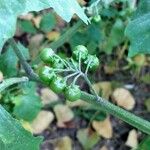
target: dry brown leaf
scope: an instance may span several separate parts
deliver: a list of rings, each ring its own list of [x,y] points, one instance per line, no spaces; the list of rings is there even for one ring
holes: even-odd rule
[[[112,95],[113,100],[118,104],[116,105],[118,105],[128,110],[130,110],[134,108],[135,104],[135,99],[134,98],[128,90],[123,88],[118,88],[116,89],[115,89]]]
[[[65,127],[65,122],[67,122],[71,121],[74,117],[73,111],[66,105],[60,104],[59,104],[55,106],[54,109],[55,114],[57,119],[57,123],[58,127]]]
[[[24,128],[25,129],[30,132],[32,132],[32,128],[30,123],[26,121],[21,121],[21,123]]]
[[[29,14],[19,16],[19,18],[25,20],[29,20],[29,21],[35,16],[31,13],[27,13]]]
[[[50,103],[58,101],[59,98],[58,95],[56,95],[53,91],[48,88],[42,88],[41,91],[41,97],[43,105],[50,104]]]
[[[52,122],[54,120],[54,116],[52,112],[48,111],[41,111],[36,118],[31,124],[32,130],[34,134],[38,134],[43,132],[44,130],[48,128],[48,127]]]
[[[137,131],[133,129],[133,130],[130,131],[128,135],[127,142],[126,140],[126,145],[132,148],[136,149],[138,146],[138,136]]]
[[[59,39],[60,35],[60,33],[56,31],[51,31],[50,33],[49,31],[46,35],[47,39],[50,41],[55,41]]]
[[[99,94],[103,97],[107,99],[109,98],[112,92],[112,89],[111,82],[105,81],[101,82],[98,83],[94,84],[93,83],[93,87],[97,93],[98,94]]]
[[[96,132],[101,136],[108,139],[112,137],[113,133],[113,131],[111,123],[109,117],[108,117],[103,121],[95,121],[95,119],[92,123],[92,125]]]
[[[77,0],[79,4],[83,5],[82,6],[86,4],[87,3],[83,0]]]
[[[32,22],[33,22],[36,28],[40,28],[40,24],[42,17],[41,16],[37,16],[33,18],[32,17]]]
[[[58,139],[56,143],[55,142],[55,146],[54,150],[72,150],[72,141],[70,137],[66,136],[65,137]]]
[[[100,150],[107,150],[109,149],[105,146],[104,145],[101,149],[100,147]]]
[[[34,58],[38,55],[40,48],[41,42],[43,41],[44,37],[44,35],[42,34],[37,34],[33,36],[32,36],[29,41],[29,47],[31,56]]]
[[[3,80],[3,74],[0,70],[0,82],[4,81]]]
[[[67,100],[67,105],[72,108],[75,107],[86,107],[90,106],[90,104],[82,100],[76,100],[78,101],[71,102]]]

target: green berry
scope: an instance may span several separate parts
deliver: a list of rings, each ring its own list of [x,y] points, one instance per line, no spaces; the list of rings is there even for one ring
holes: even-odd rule
[[[80,99],[81,95],[81,91],[79,87],[80,86],[75,85],[71,85],[65,88],[65,96],[67,100],[72,101],[72,102]]]
[[[45,48],[41,51],[40,56],[41,60],[45,63],[51,63],[53,61],[53,57],[55,53],[54,52],[51,48]]]
[[[55,58],[55,56],[52,63],[52,67],[58,69],[63,69],[64,68],[64,64],[62,62],[59,58]]]
[[[96,15],[91,19],[96,23],[97,23],[101,21],[101,16],[100,15]]]
[[[88,51],[86,47],[82,45],[77,45],[79,46],[76,46],[73,52],[73,56],[78,60],[80,55],[81,55],[81,58],[84,59],[87,57],[88,53]]]
[[[98,68],[99,64],[99,59],[94,55],[90,55],[90,53],[87,57],[87,58],[84,63],[87,65],[90,63],[89,69],[92,70],[96,70]]]
[[[49,83],[55,75],[55,74],[50,67],[47,66],[43,66],[39,71],[39,75],[40,79],[46,83]]]
[[[55,93],[59,93],[63,92],[66,86],[66,81],[61,77],[59,76],[55,76],[57,77],[54,77],[50,83],[50,87]]]

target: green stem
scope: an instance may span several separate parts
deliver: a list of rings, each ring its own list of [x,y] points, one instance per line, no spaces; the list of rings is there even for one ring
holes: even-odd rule
[[[66,31],[68,32],[66,32],[56,41],[55,41],[48,45],[50,47],[55,50],[62,45],[74,35],[78,29],[83,23],[80,19],[76,24],[69,29]]]
[[[85,92],[82,92],[81,97],[81,99],[93,105],[97,108],[106,112],[114,116],[115,116],[136,128],[150,135],[150,122],[143,119],[123,109],[111,103],[107,100],[103,99],[104,98],[94,96]]]
[[[82,76],[85,80],[92,92],[92,94],[96,96],[97,98],[98,96],[98,95],[92,87],[92,85],[86,74],[82,74]]]
[[[12,78],[3,80],[2,84],[1,82],[0,85],[0,93],[8,87],[14,84],[23,82],[27,82],[28,80],[28,78],[26,77],[23,77],[19,78]]]
[[[85,71],[85,75],[87,75],[90,65],[92,61],[93,60],[89,61],[88,65],[87,66]]]
[[[59,56],[55,54],[55,57],[59,59],[63,64],[66,68],[70,67],[68,65],[68,63],[67,63]]]
[[[30,80],[31,79],[32,80],[33,79],[37,81],[39,81],[39,79],[37,75],[38,74],[35,74],[33,70],[29,64],[27,63],[26,59],[21,51],[17,45],[17,44],[14,39],[10,39],[9,42],[13,49],[20,61],[20,62],[24,69]]]
[[[75,70],[78,70],[77,66],[76,66],[74,61],[71,57],[71,62],[74,67]]]
[[[81,51],[79,54],[79,71],[81,71]]]
[[[65,72],[76,72],[74,70],[70,69],[53,69],[54,72],[60,72],[58,73]]]
[[[66,81],[70,78],[78,74],[78,72],[74,72],[76,73],[73,73],[69,75],[64,78]]]
[[[81,73],[79,73],[74,79],[72,84],[75,85],[78,79],[81,75]]]

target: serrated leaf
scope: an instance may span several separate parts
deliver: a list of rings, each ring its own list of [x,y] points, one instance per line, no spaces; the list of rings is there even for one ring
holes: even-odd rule
[[[150,1],[148,0],[142,0],[139,5],[139,6],[136,11],[133,17],[133,19],[128,25],[125,32],[126,36],[130,39],[131,44],[129,50],[129,54],[127,54],[131,57],[136,55],[137,54],[142,53],[146,54],[150,54],[150,21]]]
[[[9,113],[1,106],[0,107],[0,149],[3,150],[37,150],[39,149],[39,146],[42,140],[40,137],[33,137],[29,132],[24,129],[18,121],[11,117]]]
[[[25,14],[30,11],[40,11],[40,10],[52,7],[56,12],[58,14],[65,20],[68,22],[70,21],[74,13],[75,13],[86,23],[88,23],[88,19],[79,5],[76,0],[54,0],[56,1],[48,0],[39,0],[35,2],[36,1],[27,0],[21,1],[23,0],[16,0],[15,2],[12,0],[4,0],[0,2],[0,43],[0,49],[2,49],[4,43],[10,38],[14,35],[16,26],[16,21],[18,16],[22,14]]]

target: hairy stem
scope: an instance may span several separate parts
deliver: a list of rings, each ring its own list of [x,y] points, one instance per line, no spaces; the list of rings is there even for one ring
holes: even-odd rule
[[[39,81],[39,76],[38,78],[37,74],[35,74],[33,70],[29,64],[27,63],[26,59],[21,51],[17,45],[17,44],[14,39],[10,39],[9,42],[13,49],[18,58],[19,58],[20,62],[24,69],[29,78],[29,79],[33,80],[34,78],[35,81]]]
[[[119,107],[111,103],[107,100],[103,99],[104,98],[94,96],[85,92],[82,92],[81,99],[93,105],[97,108],[106,112],[122,120],[136,128],[150,135],[150,122],[139,117]]]

